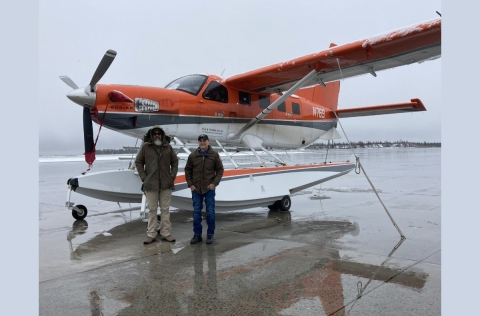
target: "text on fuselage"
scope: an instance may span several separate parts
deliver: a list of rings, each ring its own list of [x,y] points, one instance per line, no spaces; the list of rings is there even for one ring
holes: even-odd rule
[[[318,107],[313,106],[313,116],[321,118],[325,118],[325,109]]]

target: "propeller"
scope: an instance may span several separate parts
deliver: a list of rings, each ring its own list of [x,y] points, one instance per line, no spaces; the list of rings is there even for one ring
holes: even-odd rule
[[[98,82],[103,76],[106,72],[115,58],[117,53],[116,51],[112,50],[108,50],[103,57],[98,66],[91,80],[89,85],[90,85],[91,92],[94,92],[94,88]]]
[[[67,76],[60,76],[59,78],[69,86],[74,89],[74,90],[79,89],[77,85]]]
[[[83,110],[83,126],[84,138],[85,156],[85,160],[90,166],[95,160],[95,147],[93,139],[93,126],[90,112],[90,108],[84,107]]]
[[[96,69],[88,86],[80,88],[67,76],[60,76],[59,78],[66,84],[74,90],[67,94],[68,98],[79,105],[83,106],[83,128],[85,152],[85,160],[89,165],[93,164],[95,157],[95,145],[93,139],[93,125],[91,117],[91,109],[95,106],[96,98],[96,85],[104,75],[112,63],[116,56],[116,51],[112,50],[107,50]]]

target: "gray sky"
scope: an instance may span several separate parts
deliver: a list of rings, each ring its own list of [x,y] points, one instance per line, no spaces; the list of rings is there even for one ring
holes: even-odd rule
[[[67,75],[80,87],[87,85],[106,50],[115,49],[118,55],[100,83],[105,84],[126,84],[162,87],[178,77],[194,73],[223,74],[224,78],[326,49],[332,42],[340,45],[438,17],[435,11],[441,12],[441,1],[437,0],[391,2],[382,0],[356,1],[179,1],[175,3],[160,1],[93,1],[85,0],[81,2],[41,0],[39,4],[39,101],[40,154],[83,154],[82,108],[67,99],[66,95],[71,89],[59,79],[59,75]],[[419,97],[427,108],[426,112],[343,119],[342,124],[351,141],[386,140],[441,141],[441,59],[379,72],[376,78],[366,75],[341,81],[339,108],[345,108],[403,102]],[[96,148],[117,148],[134,145],[136,140],[103,128]],[[94,124],[94,137],[98,131],[98,125]],[[212,42],[211,38],[218,38],[217,43]]]

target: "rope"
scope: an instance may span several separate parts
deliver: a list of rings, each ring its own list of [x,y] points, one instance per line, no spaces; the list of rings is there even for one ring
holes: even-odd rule
[[[360,159],[357,155],[356,157],[355,172],[356,174],[360,174],[360,170],[359,166],[360,162]]]
[[[371,186],[378,199],[382,205],[386,212],[392,223],[399,233],[402,239],[406,238],[390,214],[370,179],[366,173],[360,161],[360,157],[356,154],[350,141],[349,140],[347,135],[336,112],[326,89],[326,86],[321,85],[323,88],[331,109],[334,114],[349,145],[352,151],[356,158],[355,172],[360,175],[360,169],[364,174]],[[339,69],[341,74],[341,68],[339,62],[339,58],[336,58]],[[343,74],[342,77],[343,79]]]
[[[103,122],[104,124],[107,108],[107,107],[106,105],[104,112],[104,116],[103,114],[102,120],[99,127],[99,131],[96,138],[94,145],[94,150],[96,149],[96,145],[100,134],[101,128],[102,130]]]

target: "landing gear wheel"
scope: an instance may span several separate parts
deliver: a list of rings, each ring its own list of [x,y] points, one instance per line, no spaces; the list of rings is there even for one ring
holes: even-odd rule
[[[276,201],[274,205],[278,205],[277,206],[280,211],[289,211],[289,210],[291,206],[291,201],[290,197],[286,195],[280,201]]]
[[[77,220],[83,220],[87,215],[87,208],[83,205],[77,205],[72,208],[72,216]]]

